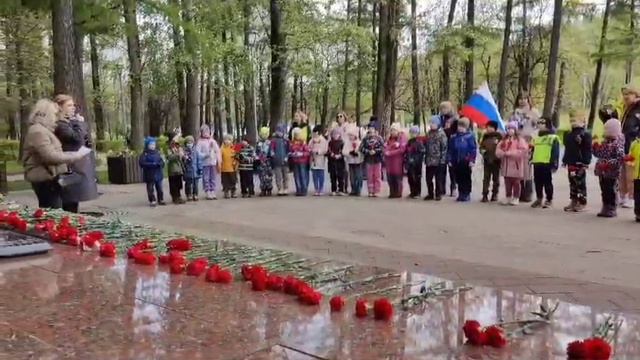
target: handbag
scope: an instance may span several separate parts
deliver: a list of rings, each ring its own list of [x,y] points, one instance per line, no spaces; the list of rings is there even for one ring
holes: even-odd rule
[[[68,171],[68,172],[57,175],[54,179],[56,183],[61,187],[59,188],[65,189],[71,186],[81,183],[83,179],[82,175],[76,172]]]

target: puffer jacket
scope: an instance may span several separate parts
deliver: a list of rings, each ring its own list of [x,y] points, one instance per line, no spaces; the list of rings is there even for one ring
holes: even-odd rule
[[[363,161],[363,156],[359,149],[361,144],[360,140],[357,139],[353,141],[349,141],[349,143],[343,147],[343,155],[345,159],[347,164],[361,164]]]
[[[68,168],[66,164],[82,158],[75,153],[67,153],[63,152],[61,143],[52,131],[40,123],[34,123],[29,127],[24,139],[23,162],[25,173],[25,180],[32,183],[44,182],[52,180],[58,175],[67,172]]]
[[[640,135],[640,100],[626,109],[622,117],[622,132],[625,137],[625,152],[628,152],[630,148],[630,144]]]
[[[425,143],[425,166],[435,166],[444,165],[447,163],[448,141],[447,136],[444,130],[441,128],[434,131],[430,131],[427,135]]]
[[[590,133],[583,128],[573,128],[571,131],[564,134],[563,143],[565,147],[565,150],[562,162],[565,165],[578,166],[576,165],[587,166],[591,163],[592,157],[592,137]]]
[[[242,171],[248,171],[254,169],[254,163],[256,158],[255,153],[255,149],[249,144],[247,143],[242,145],[240,149],[236,154],[238,162],[238,169]]]
[[[384,140],[379,135],[375,135],[371,136],[367,135],[362,141],[360,147],[360,152],[363,154],[365,163],[370,164],[375,164],[382,163],[383,158],[384,146]],[[370,154],[372,150],[374,153]]]
[[[327,140],[324,137],[320,136],[317,138],[312,138],[309,144],[309,149],[311,153],[311,169],[326,169],[327,158],[328,144]]]
[[[309,164],[310,154],[308,145],[303,142],[299,141],[295,141],[290,144],[289,152],[289,156],[293,164],[300,165],[304,165]]]
[[[281,136],[276,135],[270,140],[271,154],[271,164],[275,169],[275,167],[286,166],[288,161],[288,157],[289,149],[290,145],[288,140]]]
[[[167,161],[168,175],[170,176],[179,175],[183,175],[183,162],[184,152],[182,148],[179,144],[175,143],[170,145],[167,154]]]
[[[142,169],[143,173],[143,181],[146,183],[152,183],[160,181],[163,179],[163,175],[164,161],[158,150],[150,150],[146,149],[141,155],[139,159],[139,164]]]
[[[185,179],[196,179],[202,177],[203,165],[203,160],[201,154],[194,148],[196,147],[190,148],[186,147],[184,151],[184,160],[183,158],[184,173],[183,175]]]
[[[423,141],[426,140],[417,137],[409,140],[407,144],[404,158],[405,166],[408,168],[422,167],[422,163],[424,159],[425,151],[425,147]]]
[[[472,131],[466,131],[468,132],[454,134],[449,141],[447,158],[448,162],[453,164],[464,163],[474,163],[477,155],[477,145],[475,135]]]
[[[403,167],[403,163],[405,148],[405,146],[400,137],[390,137],[387,142],[385,146],[384,156],[386,169],[388,174],[393,175],[403,175],[404,170]]]
[[[620,175],[622,167],[624,163],[624,158],[625,154],[624,149],[624,140],[620,137],[614,139],[607,138],[603,143],[593,143],[593,155],[597,157],[598,159],[595,166],[595,175],[607,178],[618,178]]]
[[[496,155],[501,161],[501,176],[506,177],[520,179],[525,179],[526,171],[525,167],[528,166],[528,161],[529,147],[525,139],[521,137],[510,138],[512,137],[505,137],[498,145],[496,151]]]
[[[503,135],[496,131],[491,133],[485,133],[482,137],[480,144],[480,151],[482,155],[484,164],[489,166],[494,165],[500,165],[500,159],[496,156],[496,152],[498,144],[501,140]]]

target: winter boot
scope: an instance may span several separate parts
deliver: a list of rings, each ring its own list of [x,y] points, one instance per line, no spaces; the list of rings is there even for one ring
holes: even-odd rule
[[[482,203],[486,203],[489,202],[488,196],[487,194],[483,194],[483,196],[481,200]]]
[[[542,206],[542,201],[541,199],[537,199],[532,203],[531,207],[534,208],[541,208]]]
[[[569,205],[564,207],[564,211],[567,212],[575,212],[575,209],[577,205],[577,201],[572,199]]]
[[[492,202],[497,202],[498,200],[498,195],[497,193],[493,193],[490,200]]]

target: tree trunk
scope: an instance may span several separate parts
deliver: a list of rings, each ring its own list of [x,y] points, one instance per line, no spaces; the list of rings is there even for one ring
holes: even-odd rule
[[[603,61],[603,54],[605,50],[605,44],[609,18],[611,5],[611,0],[606,0],[602,26],[598,53],[598,57],[596,63],[596,70],[591,92],[590,109],[588,119],[588,128],[592,130],[597,110],[599,94],[602,73]]]
[[[306,113],[307,111],[307,104],[306,100],[304,96],[304,77],[300,75],[299,84],[299,95],[300,107],[302,111]]]
[[[53,58],[54,94],[67,94],[73,96],[75,102],[82,111],[86,111],[87,107],[84,91],[82,65],[79,61],[79,55],[81,50],[76,48],[78,47],[77,38],[75,34],[73,0],[51,0],[52,18],[52,36]]]
[[[357,126],[361,125],[362,99],[362,91],[363,61],[363,57],[361,45],[358,45],[358,54],[357,52],[358,62],[356,80],[355,107],[355,119]],[[362,28],[362,15],[363,7],[362,0],[358,0],[357,9],[357,26]]]
[[[206,89],[205,110],[205,114],[204,123],[210,126],[212,125],[213,119],[212,112],[213,114],[212,107],[212,88],[213,84],[212,79],[212,75],[210,70],[207,70],[206,77],[207,86]]]
[[[281,0],[270,0],[270,7],[271,29],[270,39],[271,51],[271,81],[270,104],[270,129],[272,133],[276,131],[277,123],[282,117],[284,109],[286,80],[285,67],[286,58],[285,35],[282,29],[282,17]]]
[[[322,100],[321,117],[320,122],[321,120],[321,125],[324,129],[325,128],[327,121],[328,114],[329,100],[329,79],[327,79],[327,81],[324,86],[323,89]]]
[[[528,7],[527,0],[522,0],[522,15],[521,42],[522,46],[521,53],[521,58],[519,68],[518,91],[528,93],[530,86],[529,86],[531,77],[530,72],[531,46],[532,39],[529,35],[528,14]]]
[[[378,12],[378,0],[372,0],[372,30],[373,37],[372,40],[372,54],[376,54],[376,58],[377,60],[378,48],[378,43],[380,38],[379,31],[376,34],[376,26],[377,22],[376,19],[376,15]],[[377,67],[372,69],[371,78],[372,110],[373,108],[372,115],[376,116],[377,102]]]
[[[557,98],[554,106],[554,110],[552,118],[553,125],[556,130],[559,126],[559,121],[560,113],[562,109],[562,105],[564,94],[565,85],[566,69],[566,63],[562,60],[560,67],[560,71],[558,89]]]
[[[390,0],[388,3],[388,22],[387,20],[388,37],[385,50],[385,55],[386,59],[385,63],[384,86],[384,118],[382,129],[382,133],[386,135],[391,123],[395,122],[395,106],[396,86],[398,47],[398,20],[400,16],[401,6],[399,0]]]
[[[222,127],[223,119],[223,103],[221,86],[220,81],[220,73],[218,65],[214,65],[214,126],[216,135],[218,140],[222,140],[223,130],[223,125]]]
[[[13,84],[14,84],[14,75],[16,71],[15,66],[15,44],[17,41],[15,27],[19,21],[16,10],[11,12],[10,16],[7,17],[3,31],[5,38],[5,47],[6,51],[5,62],[5,72],[6,94],[7,100],[17,98]],[[18,130],[16,127],[16,121],[19,117],[19,112],[12,106],[8,106],[6,116],[9,127],[9,139],[18,139]]]
[[[559,52],[560,35],[562,20],[562,10],[563,0],[554,0],[554,7],[552,31],[551,32],[550,48],[547,73],[547,79],[545,91],[545,95],[543,113],[544,117],[548,118],[552,115],[554,100],[555,102],[556,84],[556,77],[557,63]]]
[[[173,52],[175,71],[177,92],[181,126],[185,126],[187,122],[186,113],[186,98],[185,81],[184,66],[182,62],[183,52],[183,41],[179,21],[179,20],[172,23]],[[170,0],[170,4],[174,7],[180,9],[180,0]]]
[[[236,127],[236,134],[238,139],[240,139],[246,134],[243,134],[243,129],[242,114],[240,102],[240,87],[239,74],[237,66],[233,66],[233,74],[234,112]]]
[[[468,56],[465,63],[465,77],[464,100],[465,101],[470,98],[474,90],[474,40],[473,36],[467,36],[465,40],[465,46],[469,52]],[[475,16],[475,0],[467,0],[467,25],[470,29],[471,32],[474,26]]]
[[[230,65],[229,60],[226,55],[223,60],[223,77],[224,85],[224,116],[226,127],[225,133],[228,134],[233,135],[233,124],[231,104],[231,92]],[[222,30],[222,41],[224,45],[227,41],[227,37],[226,30]]]
[[[199,78],[199,93],[200,97],[199,106],[199,115],[200,123],[204,123],[206,120],[206,115],[207,103],[206,94],[208,90],[207,87],[207,76],[204,70],[204,64],[202,64]]]
[[[298,105],[297,92],[299,77],[297,74],[294,74],[293,87],[293,89],[291,97],[291,119],[295,118],[295,114],[298,109]]]
[[[632,82],[633,70],[633,63],[634,57],[630,56],[626,63],[625,72],[625,84],[628,84]],[[629,33],[635,34],[635,0],[630,0],[630,16],[629,29]]]
[[[27,86],[27,70],[24,63],[23,43],[17,39],[14,44],[15,54],[16,76],[19,101],[20,127],[20,144],[19,159],[22,159],[24,141],[29,125],[29,107],[28,102],[29,98],[29,94]],[[22,33],[22,24],[20,20],[15,23],[15,32],[16,36]],[[20,11],[20,5],[18,5],[18,11]]]
[[[268,104],[269,102],[267,92],[267,87],[265,84],[263,73],[262,63],[260,61],[259,72],[259,91],[261,102],[260,100],[261,108],[261,126],[267,126],[270,124],[269,117],[269,111],[270,107]]]
[[[419,125],[421,121],[421,101],[420,90],[419,69],[417,49],[417,35],[416,0],[411,0],[411,62],[412,70],[413,110],[414,114],[413,123],[415,125]]]
[[[253,63],[249,57],[249,63],[245,70],[244,83],[243,89],[244,93],[245,125],[247,134],[252,140],[257,139],[257,134],[255,92],[253,69]],[[243,32],[244,30],[244,46],[246,54],[250,54],[251,50],[251,45],[250,40],[251,34],[251,30],[250,26],[251,22],[251,6],[249,0],[244,0],[243,6],[244,24]]]
[[[503,37],[502,47],[497,94],[498,106],[498,111],[500,114],[504,114],[504,109],[506,93],[506,88],[508,68],[508,63],[511,31],[513,0],[507,0],[506,9],[505,27]]]
[[[98,50],[95,34],[91,33],[89,35],[92,78],[93,94],[93,108],[95,116],[96,132],[96,136],[98,141],[104,140],[104,134],[105,124],[102,95],[102,90],[100,82],[100,68]]]
[[[450,66],[451,68],[450,59],[450,49],[446,44],[445,46],[442,57],[442,100],[450,100],[450,81]],[[451,0],[447,20],[447,30],[451,29],[454,20],[457,0]]]
[[[385,94],[385,74],[387,58],[386,53],[389,41],[389,23],[388,15],[390,7],[388,3],[384,2],[378,3],[379,11],[378,47],[377,62],[376,85],[376,91],[374,114],[380,122],[383,122],[385,102],[384,104]]]
[[[185,24],[184,42],[185,46],[185,50],[189,60],[185,67],[186,81],[186,119],[185,123],[182,127],[182,133],[185,135],[197,136],[199,132],[200,118],[200,108],[199,103],[200,99],[199,90],[198,60],[196,48],[196,40],[194,32],[191,28],[193,21],[193,7],[192,0],[182,0],[183,10],[183,20]]]
[[[348,91],[349,74],[350,58],[349,60],[350,52],[350,40],[348,35],[345,41],[345,46],[344,63],[343,82],[342,87],[341,106],[342,110],[346,110]],[[348,24],[350,20],[351,8],[351,4],[352,0],[347,0],[346,19]]]
[[[142,91],[142,71],[139,39],[136,10],[137,0],[123,0],[123,5],[124,19],[126,27],[128,55],[130,68],[129,79],[130,86],[131,118],[131,135],[130,144],[133,149],[138,151],[143,149],[144,125]]]

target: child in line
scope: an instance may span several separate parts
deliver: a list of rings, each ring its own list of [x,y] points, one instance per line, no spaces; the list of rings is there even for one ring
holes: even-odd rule
[[[367,134],[360,144],[360,152],[364,155],[364,159],[366,166],[367,174],[368,196],[371,197],[377,197],[380,191],[381,186],[382,164],[384,148],[384,140],[378,134],[375,121],[368,124]]]
[[[439,106],[439,111],[440,125],[444,130],[447,137],[447,144],[453,135],[454,136],[457,133],[458,125],[457,126],[458,118],[455,109],[451,101],[442,101]],[[457,186],[457,182],[455,176],[455,171],[452,167],[447,165],[444,170],[445,172],[445,182],[446,180],[446,173],[448,170],[450,182],[450,197],[454,197],[456,192]]]
[[[498,199],[498,195],[500,186],[500,178],[501,160],[497,157],[496,152],[498,145],[502,139],[502,134],[498,130],[499,126],[497,122],[493,121],[488,121],[485,131],[480,142],[480,150],[483,160],[483,183],[482,202],[489,202],[489,190],[491,186],[491,196],[490,201],[495,203]]]
[[[425,147],[422,139],[419,137],[420,133],[420,128],[417,126],[412,126],[409,130],[409,140],[407,144],[404,161],[407,172],[407,176],[410,189],[410,193],[409,197],[413,199],[419,198],[421,194],[421,187],[422,169],[425,152]]]
[[[260,196],[263,197],[272,195],[273,185],[273,172],[271,166],[272,151],[271,150],[271,143],[269,139],[269,127],[262,127],[259,132],[260,139],[257,144],[256,149],[257,169],[260,182]]]
[[[631,142],[629,153],[625,158],[625,161],[630,167],[633,172],[634,186],[634,207],[635,221],[640,223],[640,133],[638,135],[632,143]]]
[[[303,131],[299,128],[295,128],[292,133],[293,141],[290,145],[289,156],[292,162],[296,189],[296,196],[306,196],[308,191],[309,175],[309,166],[310,154],[308,145],[306,143]]]
[[[457,133],[450,138],[448,149],[448,161],[455,174],[455,178],[458,186],[458,196],[457,201],[462,202],[469,202],[472,189],[472,169],[476,160],[477,146],[475,135],[470,130],[470,119],[463,117],[458,120],[457,127]]]
[[[345,161],[343,153],[345,144],[342,138],[343,129],[339,128],[336,128],[331,131],[331,139],[328,144],[328,150],[327,154],[328,158],[328,167],[331,184],[331,195],[333,196],[337,195],[341,196],[346,192],[345,185]]]
[[[289,152],[290,142],[285,138],[286,128],[282,125],[278,125],[274,134],[274,135],[270,141],[271,153],[271,164],[275,177],[278,190],[278,196],[285,196],[288,194],[289,158]]]
[[[528,162],[529,147],[525,139],[518,134],[519,126],[517,122],[513,121],[507,125],[507,134],[498,145],[496,151],[496,155],[501,161],[501,174],[504,178],[505,190],[506,197],[502,204],[514,206],[519,204],[521,188],[521,182],[525,174],[525,166]]]
[[[356,127],[352,127],[347,130],[347,136],[349,140],[348,145],[343,148],[343,155],[348,166],[351,191],[348,195],[352,196],[360,196],[363,183],[363,157],[359,150],[361,142],[359,139],[359,129]]]
[[[236,198],[236,191],[238,163],[236,157],[236,151],[233,144],[233,137],[229,134],[225,134],[223,137],[223,144],[221,148],[221,180],[225,199]]]
[[[156,147],[156,139],[152,137],[146,137],[144,145],[145,149],[139,159],[139,164],[143,172],[143,179],[146,185],[148,200],[151,207],[155,207],[157,205],[165,205],[163,198],[163,191],[162,187],[164,162],[159,152]]]
[[[617,198],[616,194],[618,186],[618,179],[624,165],[624,137],[622,137],[622,126],[619,120],[613,117],[604,121],[604,140],[600,143],[594,139],[592,147],[594,156],[598,158],[595,167],[595,175],[599,177],[599,181],[602,199],[602,206],[601,210],[597,215],[598,217],[611,218],[617,216]],[[600,117],[612,115],[601,109],[600,113]]]
[[[240,148],[239,152],[236,154],[238,162],[238,166],[240,178],[241,192],[243,198],[250,198],[255,195],[254,188],[254,175],[255,153],[255,149],[249,142],[249,138],[247,135],[242,141],[239,148]]]
[[[202,176],[203,170],[202,160],[200,154],[195,148],[195,140],[193,136],[185,136],[184,163],[184,181],[186,200],[189,201],[198,201],[198,182]]]
[[[533,208],[550,208],[552,205],[554,191],[552,175],[557,171],[559,159],[559,140],[554,131],[550,120],[542,117],[537,120],[538,134],[533,140],[533,154],[531,162],[533,165],[533,176],[535,187],[536,199],[531,206]],[[543,204],[543,196],[546,195],[546,199]]]
[[[405,149],[405,145],[401,136],[399,124],[395,123],[390,126],[390,135],[385,145],[384,159],[387,172],[387,179],[389,187],[389,198],[402,198],[404,168],[403,167],[403,158]]]
[[[447,135],[442,127],[442,122],[441,117],[436,115],[431,118],[429,131],[426,138],[425,149],[425,166],[426,184],[428,193],[424,200],[428,201],[433,200],[440,201],[442,196],[446,194],[447,155],[448,153],[448,139]],[[434,178],[435,180],[435,194],[434,191]]]
[[[327,164],[327,158],[328,144],[326,139],[322,136],[323,130],[322,126],[316,125],[313,129],[313,134],[309,146],[311,154],[311,169],[315,192],[313,196],[321,196],[324,189],[324,181]]]
[[[202,174],[203,190],[205,193],[207,200],[215,200],[216,196],[215,192],[217,183],[218,173],[220,173],[221,159],[220,149],[217,142],[211,135],[211,131],[208,125],[204,124],[200,129],[200,137],[196,145],[196,149],[202,160]]]
[[[185,202],[181,195],[183,186],[183,168],[184,152],[179,142],[180,141],[181,133],[178,128],[168,135],[170,140],[167,157],[167,161],[169,184],[170,194],[172,198],[172,202],[175,204],[184,204]]]
[[[585,130],[586,120],[585,122],[586,115],[582,112],[571,114],[570,121],[572,130],[564,135],[563,142],[565,149],[562,164],[567,167],[570,187],[570,195],[571,203],[563,209],[567,212],[580,212],[585,209],[587,202],[586,175],[586,171],[591,161],[592,153],[592,138],[590,133]]]

